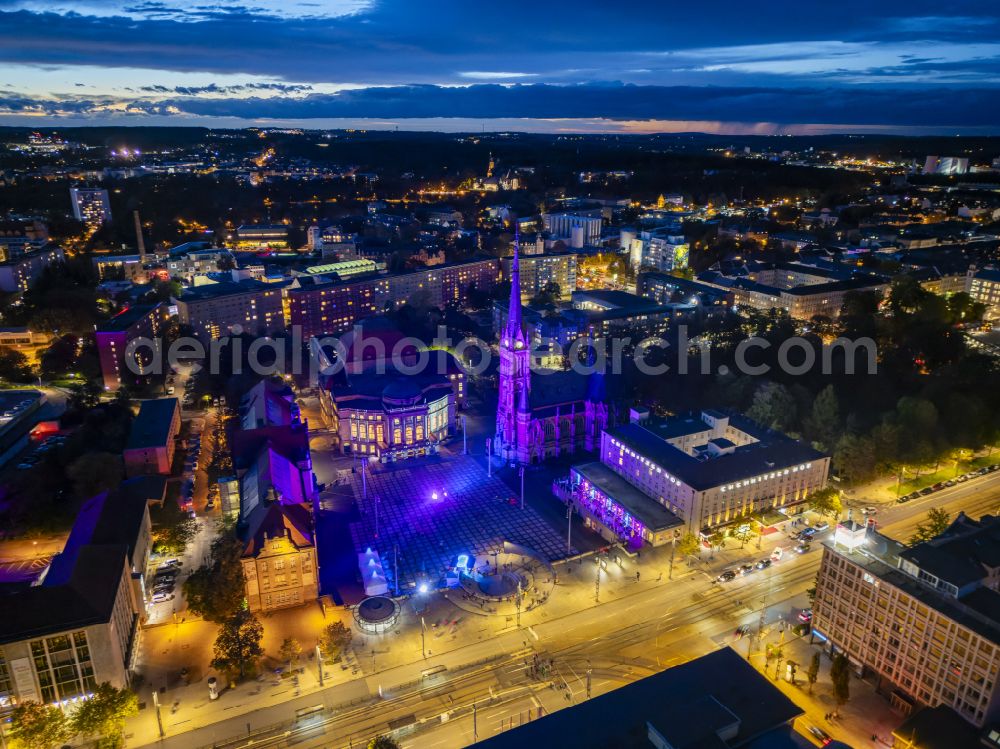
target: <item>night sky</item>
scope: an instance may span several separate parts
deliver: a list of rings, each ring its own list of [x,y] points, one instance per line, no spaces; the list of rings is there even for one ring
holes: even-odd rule
[[[981,0],[842,0],[838,2],[637,1],[622,3],[551,0],[343,0],[218,2],[118,0],[0,0],[0,125],[169,124],[245,125],[268,121],[321,127],[369,117],[375,126],[430,126],[433,117],[461,118],[445,127],[471,129],[470,122],[528,130],[776,132],[873,131],[967,133],[1000,133],[1000,4]]]

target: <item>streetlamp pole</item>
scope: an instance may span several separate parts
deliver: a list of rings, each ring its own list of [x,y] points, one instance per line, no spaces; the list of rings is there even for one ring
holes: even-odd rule
[[[567,555],[570,555],[571,551],[571,529],[572,525],[571,523],[574,507],[571,499],[567,504]]]
[[[516,627],[519,629],[521,625],[521,616],[522,594],[522,590],[520,578],[517,583],[517,590],[515,602],[516,604]]]
[[[468,454],[467,443],[467,436],[466,417],[463,413],[462,418],[463,445],[463,454]]]
[[[521,509],[524,509],[525,496],[524,485],[525,468],[522,465],[520,468],[521,492]]]
[[[425,621],[423,616],[421,616],[421,634],[422,656],[425,660],[427,656],[425,644]]]
[[[318,671],[319,686],[323,687],[324,683],[323,662],[322,651],[318,643],[315,648],[316,657],[317,661]]]
[[[601,570],[601,562],[600,558],[596,558],[596,567],[595,590],[595,603],[599,603],[600,574]]]
[[[165,737],[165,733],[161,713],[160,704],[157,691],[154,689],[152,693],[152,699],[155,707],[156,717],[158,725],[159,735],[161,738]],[[1,734],[4,728],[0,727],[0,732]],[[4,746],[6,746],[6,742],[4,740]]]
[[[680,531],[674,530],[672,535],[671,544],[671,553],[669,570],[668,579],[672,579],[672,575],[674,563],[675,551],[677,538]]]
[[[492,466],[491,453],[492,441],[489,437],[486,440],[486,452],[488,471],[488,477],[492,477]]]

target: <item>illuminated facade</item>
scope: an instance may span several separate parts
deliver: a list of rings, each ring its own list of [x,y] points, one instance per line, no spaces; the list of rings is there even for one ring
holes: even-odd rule
[[[163,336],[169,316],[169,305],[162,303],[154,305],[144,305],[132,307],[101,325],[95,332],[96,345],[105,390],[117,390],[124,383],[129,383],[142,376],[151,364],[151,359],[142,357],[152,355],[145,349],[139,349],[133,352],[134,373],[126,363],[126,355],[129,342],[142,337],[152,339]]]
[[[100,188],[75,188],[70,188],[70,194],[74,218],[84,223],[89,227],[95,229],[106,222],[110,222],[112,217],[109,196],[107,190]]]
[[[887,694],[894,707],[905,714],[921,706],[947,705],[975,727],[995,722],[1000,715],[1000,628],[997,617],[1000,606],[998,554],[1000,550],[1000,523],[989,515],[976,522],[961,513],[943,535],[909,548],[850,520],[838,527],[838,542],[825,546],[816,585],[813,628],[833,652],[843,652],[857,671],[877,681],[879,691]],[[841,542],[859,537],[860,543]]]
[[[187,289],[179,299],[174,299],[181,323],[191,326],[195,336],[205,342],[232,333],[247,333],[255,335],[264,335],[282,330],[285,326],[282,291],[279,285],[247,280],[238,282],[215,283]]]
[[[632,423],[604,432],[601,442],[601,461],[626,480],[681,518],[692,532],[699,532],[735,521],[751,513],[794,506],[803,502],[807,495],[827,485],[829,457],[800,442],[768,431],[744,418],[706,410],[700,417],[682,417],[666,420],[651,420],[633,412]]]
[[[445,374],[423,374],[403,376],[394,373],[384,374],[366,373],[353,378],[346,384],[331,384],[320,389],[320,406],[325,420],[339,437],[339,446],[342,452],[387,462],[436,453],[442,441],[454,432],[456,420],[456,387],[464,387],[464,381],[451,379]]]
[[[287,291],[290,324],[299,328],[303,339],[337,333],[348,330],[364,318],[379,314],[403,304],[413,297],[420,296],[431,306],[462,305],[467,302],[469,292],[474,288],[487,293],[493,290],[499,279],[498,261],[493,258],[432,267],[405,273],[324,282],[320,279],[300,278]]]

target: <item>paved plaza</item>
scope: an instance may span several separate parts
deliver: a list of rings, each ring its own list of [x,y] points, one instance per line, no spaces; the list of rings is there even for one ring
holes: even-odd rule
[[[397,551],[401,594],[410,591],[421,581],[436,587],[460,555],[478,556],[491,554],[501,549],[504,541],[524,546],[550,561],[567,556],[566,538],[528,505],[522,510],[518,499],[504,483],[495,477],[489,478],[482,467],[468,456],[446,458],[426,458],[388,466],[375,466],[367,474],[367,500],[360,471],[351,475],[351,486],[360,511],[360,520],[351,524],[350,530],[355,549],[363,552],[368,546],[380,553],[385,569],[391,576]]]

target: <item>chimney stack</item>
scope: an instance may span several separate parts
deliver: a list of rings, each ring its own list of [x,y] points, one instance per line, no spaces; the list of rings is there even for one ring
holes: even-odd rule
[[[145,253],[145,248],[139,211],[135,209],[134,216],[135,228],[140,265],[144,265],[146,260]]]

